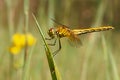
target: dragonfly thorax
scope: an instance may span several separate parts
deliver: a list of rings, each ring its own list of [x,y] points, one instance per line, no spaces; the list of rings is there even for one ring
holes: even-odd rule
[[[52,38],[56,37],[55,36],[55,32],[54,28],[50,28],[48,31],[48,35]]]

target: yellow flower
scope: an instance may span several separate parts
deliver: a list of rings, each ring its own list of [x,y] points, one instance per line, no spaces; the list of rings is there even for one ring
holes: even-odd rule
[[[26,43],[28,46],[31,46],[35,44],[36,43],[36,39],[34,38],[32,34],[29,33],[25,34],[23,34],[17,33],[13,35],[12,40],[12,45],[9,50],[10,52],[10,53],[14,54],[18,54],[21,50],[21,49],[25,47]]]
[[[21,49],[20,47],[16,46],[11,46],[9,50],[11,54],[14,54],[15,55],[20,53]]]
[[[34,45],[36,43],[36,39],[32,36],[33,35],[29,33],[27,34],[26,35],[27,40],[25,41],[27,41],[27,45],[30,46]]]
[[[24,34],[17,33],[13,35],[12,41],[15,46],[23,47],[27,44],[29,46],[31,46],[36,43],[36,39],[31,35],[33,34],[27,33],[26,35]]]
[[[12,39],[13,45],[21,47],[25,46],[25,41],[26,43],[25,39],[25,35],[18,33],[17,33],[13,35]]]

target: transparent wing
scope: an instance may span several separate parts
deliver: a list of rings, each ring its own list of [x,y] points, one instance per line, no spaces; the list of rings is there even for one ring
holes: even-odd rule
[[[52,21],[56,23],[56,24],[61,26],[66,27],[68,28],[69,27],[61,23],[56,21],[55,19],[51,19]],[[57,25],[56,27],[58,27]]]
[[[72,35],[68,37],[68,41],[71,46],[78,47],[82,46],[82,43],[78,36],[74,34],[70,34]]]

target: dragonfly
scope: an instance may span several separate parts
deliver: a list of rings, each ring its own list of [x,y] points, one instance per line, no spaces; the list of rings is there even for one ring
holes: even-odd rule
[[[93,28],[81,29],[71,29],[67,26],[57,22],[54,20],[52,20],[56,23],[60,25],[54,28],[50,28],[48,31],[49,38],[46,38],[46,40],[51,40],[55,39],[54,43],[50,44],[47,45],[54,46],[55,46],[58,39],[59,47],[56,51],[53,52],[53,56],[55,56],[61,49],[62,48],[61,43],[61,38],[65,38],[64,37],[68,38],[68,40],[72,45],[76,46],[80,44],[82,44],[80,39],[79,36],[80,35],[89,33],[96,32],[105,31],[114,29],[114,27],[110,26],[97,27]]]

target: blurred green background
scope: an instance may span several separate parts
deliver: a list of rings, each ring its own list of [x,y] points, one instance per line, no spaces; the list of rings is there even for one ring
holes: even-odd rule
[[[120,57],[119,59],[120,53],[120,14],[119,16],[120,10],[119,12],[120,6],[120,1],[118,0],[29,0],[29,5],[25,3],[25,0],[0,0],[0,55],[0,80],[22,80],[21,75],[22,77],[22,67],[20,67],[23,63],[23,62],[20,55],[14,56],[10,54],[8,49],[11,43],[11,38],[13,34],[17,32],[22,33],[24,33],[26,29],[25,20],[26,17],[25,12],[26,5],[29,10],[28,11],[28,26],[27,31],[31,33],[36,37],[37,41],[33,52],[32,55],[30,66],[30,80],[52,80],[51,77],[46,57],[44,49],[44,44],[39,33],[34,20],[32,16],[32,13],[34,13],[46,37],[48,37],[47,32],[50,27],[54,27],[58,26],[50,19],[54,19],[59,22],[70,27],[72,29],[95,27],[103,26],[107,26],[109,25],[115,27],[115,29],[113,30],[104,32],[87,34],[79,36],[82,42],[82,43],[81,47],[77,48],[74,47],[69,45],[66,38],[61,39],[62,44],[62,48],[60,52],[54,57],[55,61],[62,78],[62,80],[120,80],[119,75],[120,77]],[[54,50],[58,49],[58,43],[55,47],[51,47],[51,51],[54,52]],[[17,69],[13,69],[15,68],[10,65],[15,63],[13,62],[17,63],[18,67]],[[54,41],[48,41],[48,43],[52,43]],[[11,69],[13,70],[11,76]],[[15,59],[11,60],[11,57]]]

